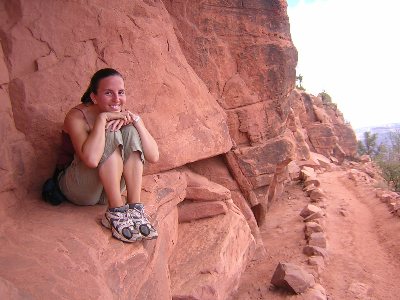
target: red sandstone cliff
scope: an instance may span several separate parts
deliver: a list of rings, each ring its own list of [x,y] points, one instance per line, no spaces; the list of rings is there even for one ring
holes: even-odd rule
[[[270,201],[278,198],[288,177],[288,164],[292,161],[307,161],[311,150],[340,160],[355,153],[355,136],[338,111],[322,103],[320,99],[294,90],[297,53],[291,40],[285,1],[223,1],[213,0],[188,2],[147,0],[119,1],[117,7],[108,1],[31,1],[17,0],[0,2],[0,96],[3,104],[1,110],[0,212],[2,245],[0,252],[0,293],[19,299],[30,297],[130,299],[225,299],[234,292],[248,260],[264,252],[257,225],[264,219]],[[155,241],[127,245],[112,239],[96,220],[104,211],[104,207],[77,207],[66,203],[53,208],[39,200],[38,188],[53,167],[59,142],[59,134],[64,114],[78,102],[94,70],[110,65],[124,73],[130,101],[129,107],[141,115],[160,146],[160,163],[146,166],[142,197],[158,226],[160,237]]]

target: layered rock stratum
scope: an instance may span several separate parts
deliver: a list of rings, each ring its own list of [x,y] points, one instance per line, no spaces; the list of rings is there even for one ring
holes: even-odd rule
[[[268,212],[269,203],[278,200],[286,181],[290,179],[289,164],[307,164],[315,151],[336,162],[355,154],[356,142],[354,133],[338,110],[321,99],[294,88],[297,52],[291,40],[286,0],[261,1],[211,0],[200,1],[144,0],[110,2],[104,0],[76,1],[16,0],[0,2],[0,78],[1,118],[0,203],[1,207],[0,294],[15,299],[39,298],[102,299],[226,299],[235,293],[246,265],[255,255],[264,255],[266,251],[258,230]],[[160,233],[158,240],[126,245],[112,238],[109,231],[101,227],[98,220],[106,208],[102,206],[78,207],[68,203],[53,207],[41,201],[39,187],[52,172],[60,143],[60,131],[65,112],[78,103],[94,71],[104,67],[114,67],[124,74],[129,97],[128,108],[140,114],[160,146],[160,163],[146,165],[142,193],[142,198]]]

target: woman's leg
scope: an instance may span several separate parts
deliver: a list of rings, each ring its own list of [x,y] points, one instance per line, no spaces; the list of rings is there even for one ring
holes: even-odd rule
[[[102,184],[107,197],[109,208],[119,207],[124,205],[121,194],[120,187],[120,183],[123,171],[123,162],[121,154],[121,150],[118,146],[113,153],[100,165],[98,169],[100,180]]]
[[[124,158],[123,177],[124,177],[127,190],[127,203],[139,203],[140,199],[142,180],[144,159],[142,147],[140,137],[136,129],[133,125],[128,125],[121,128],[121,132],[123,143]]]
[[[129,205],[128,213],[132,219],[138,226],[140,232],[145,239],[154,239],[158,237],[158,234],[156,230],[145,216],[144,207],[140,202],[140,197],[142,181],[144,157],[139,134],[133,125],[122,127],[121,131],[124,147],[124,159],[123,176],[125,180],[127,191],[127,201]]]
[[[125,180],[127,191],[127,203],[140,203],[140,198],[142,181],[143,169],[143,163],[139,152],[135,151],[129,155],[129,158],[125,162],[123,166],[123,175]]]

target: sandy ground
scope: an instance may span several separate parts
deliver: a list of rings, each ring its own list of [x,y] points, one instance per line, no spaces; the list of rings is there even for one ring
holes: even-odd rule
[[[348,299],[400,299],[400,218],[389,213],[388,209],[374,194],[371,187],[361,183],[357,184],[347,178],[345,170],[319,174],[321,186],[327,196],[327,201],[325,230],[328,240],[327,248],[329,255],[325,267],[319,275],[319,281],[326,290],[329,299],[341,300]],[[270,285],[271,278],[278,262],[288,262],[297,264],[302,266],[310,272],[317,275],[317,271],[307,264],[307,257],[302,253],[302,249],[306,244],[303,231],[304,224],[298,212],[310,201],[303,193],[300,184],[293,183],[289,185],[282,197],[271,205],[265,224],[261,228],[264,244],[267,250],[267,257],[261,260],[251,262],[243,275],[239,289],[234,299],[311,299],[301,295],[293,295],[276,289]]]

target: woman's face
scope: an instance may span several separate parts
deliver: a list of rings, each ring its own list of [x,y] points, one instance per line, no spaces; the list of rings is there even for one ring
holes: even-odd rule
[[[97,91],[97,94],[91,93],[91,97],[93,101],[98,107],[101,112],[118,112],[122,111],[122,109],[126,102],[126,97],[125,92],[124,83],[123,79],[119,76],[115,75],[106,77],[100,80]]]

